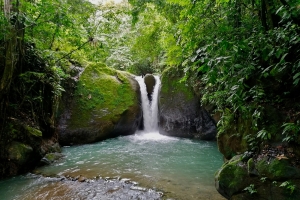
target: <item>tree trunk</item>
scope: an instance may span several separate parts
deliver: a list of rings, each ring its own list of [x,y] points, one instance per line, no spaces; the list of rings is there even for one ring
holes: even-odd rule
[[[24,29],[21,22],[20,22],[18,13],[19,1],[17,0],[13,8],[12,0],[4,0],[4,13],[7,21],[9,21],[7,27],[8,31],[4,38],[4,57],[5,55],[4,64],[4,69],[1,75],[0,84],[0,116],[3,120],[5,114],[4,112],[6,104],[6,101],[14,75],[15,69],[20,57],[20,52],[22,48],[22,43],[24,36]],[[16,14],[14,18],[11,17],[12,10],[15,10]]]
[[[10,13],[12,5],[11,2],[13,0],[4,0],[4,14],[7,19],[10,19],[8,18],[10,15]]]
[[[235,13],[236,11],[235,16],[235,22],[234,27],[236,28],[240,28],[242,23],[241,20],[241,13],[242,15],[241,10],[242,12],[241,8],[241,4],[240,0],[236,0],[235,3]]]
[[[18,42],[17,36],[12,27],[11,29],[9,37],[9,39],[4,42],[6,42],[5,53],[5,61],[3,76],[2,74],[0,85],[0,99],[4,98],[3,97],[9,90],[13,75],[14,71],[18,58],[17,46]]]
[[[265,31],[269,30],[268,29],[267,21],[266,12],[267,12],[266,10],[266,6],[265,1],[267,0],[262,0],[261,3],[261,18],[262,26],[263,26]]]

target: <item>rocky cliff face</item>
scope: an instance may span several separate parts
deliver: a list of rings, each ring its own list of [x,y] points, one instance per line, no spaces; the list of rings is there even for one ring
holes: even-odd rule
[[[63,109],[63,111],[59,118],[58,130],[59,138],[59,142],[64,145],[90,143],[117,136],[133,134],[136,130],[141,120],[142,112],[140,106],[140,95],[139,86],[133,76],[128,73],[111,69],[101,64],[92,64],[87,67],[81,75],[77,83],[73,94],[68,96],[73,96],[67,105]]]
[[[200,102],[198,97],[193,93],[193,88],[180,81],[181,74],[175,71],[175,68],[169,68],[163,72],[161,79],[161,89],[159,99],[159,130],[161,134],[173,136],[192,138],[197,138],[205,140],[211,140],[215,139],[216,133],[216,126],[214,120],[210,116],[206,110],[200,106]]]

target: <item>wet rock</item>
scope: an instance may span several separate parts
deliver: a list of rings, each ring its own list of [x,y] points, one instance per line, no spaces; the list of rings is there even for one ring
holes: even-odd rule
[[[56,142],[54,142],[50,139],[51,140],[44,140],[40,148],[40,150],[39,150],[42,156],[45,156],[45,154],[50,153],[54,153],[56,152],[61,153],[61,149],[60,145]]]
[[[152,101],[152,95],[156,81],[154,76],[151,74],[146,74],[144,78],[145,86],[146,84],[147,95],[149,100]]]
[[[46,154],[42,159],[41,158],[40,165],[47,165],[51,164],[60,159],[63,157],[63,154],[56,152],[54,153],[50,153]]]
[[[200,106],[200,101],[198,97],[194,94],[192,87],[180,81],[182,75],[174,75],[174,69],[170,68],[163,72],[161,79],[161,83],[162,85],[159,98],[159,130],[161,134],[172,136],[191,138],[196,138],[204,140],[215,140],[217,131],[215,122],[209,114],[204,108]]]
[[[98,181],[92,182],[91,181],[88,185],[86,182],[81,183],[78,187],[81,191],[85,191],[87,196],[84,197],[87,197],[89,193],[90,194],[94,194],[93,198],[96,199],[104,199],[102,198],[109,199],[137,199],[157,200],[162,199],[163,193],[154,190],[141,187],[133,185],[133,183],[129,182],[126,183],[124,182],[119,181],[115,179],[110,179],[110,181],[106,181],[103,179],[99,179]],[[80,196],[83,195],[81,194],[83,193],[76,194]]]
[[[109,182],[102,178],[95,180],[97,179],[83,179],[86,181],[80,181],[83,176],[79,176],[75,178],[49,177],[45,177],[41,175],[27,174],[26,177],[32,179],[38,179],[35,184],[36,187],[27,187],[27,192],[23,193],[18,196],[19,199],[36,199],[36,196],[47,196],[53,199],[117,199],[123,200],[127,199],[138,200],[161,200],[163,196],[162,192],[147,188],[145,188],[133,185],[134,184],[130,182],[126,183],[121,181],[117,179],[113,179],[109,178]],[[77,178],[77,181],[73,180]]]
[[[147,191],[147,189],[142,187],[135,186],[131,186],[130,189],[133,190],[146,191]]]
[[[49,151],[52,152],[56,152],[61,153],[61,148],[59,144],[60,143],[54,143],[51,147]]]
[[[80,177],[76,180],[79,182],[85,182],[86,180],[86,178],[85,177],[80,175]]]
[[[40,160],[39,166],[48,165],[52,164],[51,163],[51,161],[44,157]]]

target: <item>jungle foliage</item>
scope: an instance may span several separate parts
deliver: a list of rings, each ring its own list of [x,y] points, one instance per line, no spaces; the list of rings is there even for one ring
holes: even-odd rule
[[[163,42],[174,41],[164,46],[165,65],[176,65],[179,69],[184,71],[185,75],[182,80],[191,83],[201,95],[203,105],[213,105],[216,112],[220,112],[222,117],[218,124],[219,134],[228,133],[236,134],[233,125],[243,121],[252,120],[252,125],[248,134],[248,138],[254,138],[255,144],[277,138],[277,136],[283,134],[283,141],[298,142],[300,112],[300,106],[296,104],[300,98],[299,88],[300,74],[300,5],[298,0],[213,0],[195,1],[185,0],[128,0],[133,6],[133,19],[138,20],[140,15],[150,4],[155,5],[158,12],[166,18],[171,25],[168,33],[170,37]],[[277,110],[277,115],[285,116],[281,120],[277,120],[275,124],[271,122],[270,109]]]
[[[80,58],[80,51],[85,46],[93,41],[85,27],[86,23],[90,16],[90,12],[96,10],[92,4],[88,2],[79,0],[75,1],[63,1],[57,0],[53,1],[41,0],[32,1],[20,0],[5,0],[0,2],[1,11],[0,14],[0,116],[0,138],[1,146],[10,142],[11,140],[21,138],[12,133],[14,129],[12,125],[18,121],[41,130],[45,138],[53,137],[54,129],[55,115],[61,94],[64,90],[62,86],[62,81],[69,76],[67,71],[73,60],[73,56]],[[81,59],[74,59],[78,62]],[[1,147],[1,157],[3,152]]]
[[[0,16],[0,108],[1,132],[5,132],[6,120],[12,118],[24,118],[34,126],[53,126],[57,105],[63,89],[64,82],[72,75],[74,67],[79,66],[83,67],[89,62],[102,62],[113,68],[130,71],[137,74],[153,72],[159,68],[161,62],[160,55],[162,47],[159,42],[159,33],[166,28],[166,21],[156,10],[154,6],[151,7],[140,16],[145,18],[132,26],[131,6],[127,3],[116,4],[112,2],[103,4],[95,5],[86,0],[35,0],[31,1],[25,0],[2,0],[0,4],[1,9]]]
[[[219,134],[232,131],[232,124],[242,120],[252,121],[250,136],[259,142],[269,140],[282,133],[285,141],[296,142],[299,134],[300,106],[294,103],[300,100],[299,92],[300,78],[300,5],[298,0],[205,0],[201,1],[181,0],[129,0],[119,4],[109,3],[95,5],[86,0],[3,0],[0,4],[1,9],[0,16],[0,112],[2,125],[8,117],[22,116],[22,113],[30,113],[30,121],[37,125],[53,123],[55,110],[60,96],[63,91],[63,81],[69,77],[75,64],[83,66],[88,62],[102,62],[113,68],[124,70],[137,74],[160,72],[170,66],[175,66],[184,73],[182,80],[192,85],[201,97],[203,105],[214,105],[214,112],[220,112],[222,117],[219,123]],[[277,127],[268,120],[269,107],[275,108],[285,116]]]

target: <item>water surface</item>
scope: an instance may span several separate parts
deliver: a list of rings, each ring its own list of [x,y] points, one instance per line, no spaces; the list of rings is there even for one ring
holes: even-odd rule
[[[223,198],[219,195],[214,186],[214,174],[218,168],[222,165],[222,157],[217,148],[216,142],[211,142],[185,139],[163,136],[156,132],[150,133],[138,133],[135,135],[115,138],[93,144],[79,146],[63,147],[63,153],[65,156],[61,161],[49,166],[39,168],[34,172],[43,174],[43,176],[68,176],[75,177],[81,175],[93,180],[97,177],[110,177],[119,180],[124,180],[129,179],[132,181],[138,182],[140,187],[150,188],[164,193],[164,199],[170,198],[179,200],[208,199],[218,200]],[[30,176],[30,178],[21,176],[0,182],[0,199],[42,199],[73,199],[80,196],[80,199],[123,199],[127,196],[119,190],[122,186],[118,185],[106,186],[101,183],[94,184],[80,183],[76,181],[65,181],[63,182],[56,178],[47,178]],[[96,192],[96,187],[110,187],[111,194],[115,193],[118,197],[106,196],[98,190]],[[152,199],[149,197],[143,197],[142,199]],[[153,199],[158,198],[154,194]]]

